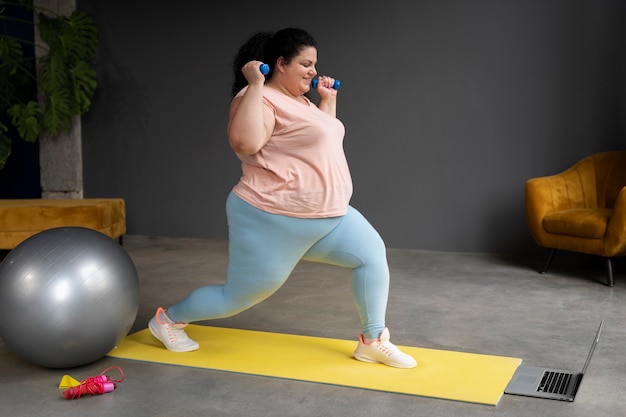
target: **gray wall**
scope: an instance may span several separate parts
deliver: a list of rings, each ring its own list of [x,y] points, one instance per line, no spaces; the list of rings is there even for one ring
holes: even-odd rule
[[[78,0],[78,6],[92,14],[100,28],[100,49],[97,59],[100,87],[91,112],[83,118],[85,197],[125,197],[127,204],[129,234],[226,239],[225,197],[240,175],[239,163],[227,145],[225,131],[230,94],[231,61],[239,45],[254,32],[297,25],[310,31],[318,39],[318,71],[342,79],[338,116],[347,127],[345,145],[356,189],[352,202],[377,227],[389,247],[452,251],[509,253],[537,250],[525,226],[523,188],[527,178],[559,172],[584,156],[597,151],[626,148],[626,64],[626,7],[624,1],[600,0],[389,0],[377,8],[360,1],[337,2],[332,7],[313,3],[307,8],[291,1],[243,1],[215,3],[199,0],[174,3],[160,0]]]

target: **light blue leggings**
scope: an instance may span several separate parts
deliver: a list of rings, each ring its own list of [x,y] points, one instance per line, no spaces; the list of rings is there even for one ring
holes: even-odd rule
[[[309,219],[297,218],[267,213],[247,203],[231,192],[227,200],[227,211],[229,231],[229,262],[226,282],[222,285],[211,285],[198,288],[178,303],[168,308],[168,315],[176,322],[191,322],[232,316],[266,299],[282,286],[300,260],[316,261],[352,269],[352,294],[361,321],[363,336],[376,339],[384,329],[389,285],[389,274],[385,245],[378,233],[356,209],[349,207],[346,215],[340,217]]]

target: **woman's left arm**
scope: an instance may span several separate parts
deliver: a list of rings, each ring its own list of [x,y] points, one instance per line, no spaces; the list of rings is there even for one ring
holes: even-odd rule
[[[336,118],[337,96],[338,91],[331,87],[334,85],[335,79],[328,77],[324,76],[319,78],[316,90],[320,96],[319,109]]]

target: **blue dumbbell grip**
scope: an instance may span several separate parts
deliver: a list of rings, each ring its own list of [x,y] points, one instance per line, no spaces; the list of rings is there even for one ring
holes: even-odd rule
[[[264,75],[268,74],[270,69],[268,64],[262,63],[259,68],[260,72]],[[335,80],[332,87],[335,89],[339,89],[341,84],[339,80]],[[318,80],[316,77],[314,80],[313,78],[311,85],[313,89],[317,88]]]
[[[337,90],[339,89],[341,85],[340,80],[338,80],[338,79],[334,81],[332,88],[336,89]],[[311,85],[313,89],[317,88],[318,80],[316,77],[314,80],[313,78]]]

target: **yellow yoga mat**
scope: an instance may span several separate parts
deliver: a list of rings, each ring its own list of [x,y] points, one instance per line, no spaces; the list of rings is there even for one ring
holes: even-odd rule
[[[146,329],[128,336],[107,356],[143,361],[290,379],[389,392],[491,405],[497,405],[516,369],[521,364],[521,359],[450,351],[400,346],[402,350],[416,358],[418,366],[412,369],[398,369],[379,364],[364,363],[352,358],[357,341],[333,339],[194,325],[189,325],[186,329],[189,336],[201,345],[198,351],[183,353],[168,352]]]

